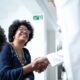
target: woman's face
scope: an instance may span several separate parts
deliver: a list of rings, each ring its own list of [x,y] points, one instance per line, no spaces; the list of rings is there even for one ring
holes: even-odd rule
[[[21,25],[16,32],[15,36],[13,37],[15,37],[14,40],[17,40],[23,42],[25,45],[25,42],[27,42],[29,38],[30,31],[28,30],[26,26],[22,25]]]

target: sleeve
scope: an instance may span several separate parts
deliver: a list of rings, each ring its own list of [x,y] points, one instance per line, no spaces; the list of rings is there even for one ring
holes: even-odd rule
[[[48,58],[48,59],[52,67],[53,66],[54,67],[55,66],[63,63],[63,57],[62,50],[59,51],[55,53],[51,53],[45,56]]]
[[[29,51],[28,50],[27,48],[26,51],[26,58],[28,62],[28,64],[31,63],[31,56]],[[24,76],[27,78],[27,77],[30,78],[32,80],[34,80],[34,73],[32,72],[30,72]]]
[[[5,45],[5,46],[0,54],[0,80],[22,80],[23,78],[23,72],[21,71],[23,71],[22,67],[16,68],[14,69],[11,65],[12,60],[11,57],[11,50],[10,45]]]

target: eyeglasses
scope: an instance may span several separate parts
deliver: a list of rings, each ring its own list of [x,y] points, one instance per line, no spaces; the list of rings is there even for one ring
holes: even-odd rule
[[[25,31],[30,34],[30,31],[28,29],[20,28],[17,30],[24,31]]]

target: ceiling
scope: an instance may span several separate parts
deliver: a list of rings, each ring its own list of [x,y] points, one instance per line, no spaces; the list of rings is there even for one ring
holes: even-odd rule
[[[15,11],[19,9],[18,8],[21,6],[24,6],[33,14],[37,13],[41,13],[42,11],[38,5],[36,1],[37,0],[0,0],[0,19],[2,19],[8,16],[10,16],[8,15]]]
[[[55,8],[50,2],[49,4],[47,0],[0,0],[1,1],[0,4],[0,20],[3,19],[7,18],[8,16],[20,8],[20,6],[24,6],[25,7],[33,14],[40,14],[44,13],[46,21],[46,24],[47,22],[49,26],[50,25],[48,28],[52,28],[53,27],[49,27],[53,25],[53,26],[57,25],[55,24],[56,18],[56,13]]]

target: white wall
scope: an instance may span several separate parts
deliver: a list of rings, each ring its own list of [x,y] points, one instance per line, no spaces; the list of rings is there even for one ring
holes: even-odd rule
[[[34,28],[34,40],[33,38],[32,43],[31,41],[28,45],[28,47],[32,56],[32,60],[33,60],[38,57],[42,56],[46,54],[46,41],[45,30],[44,23],[44,19],[42,20],[34,20],[32,21]],[[45,72],[39,73],[33,72],[37,75],[35,77],[36,79],[34,80],[45,80]],[[34,14],[37,15],[39,14]]]

